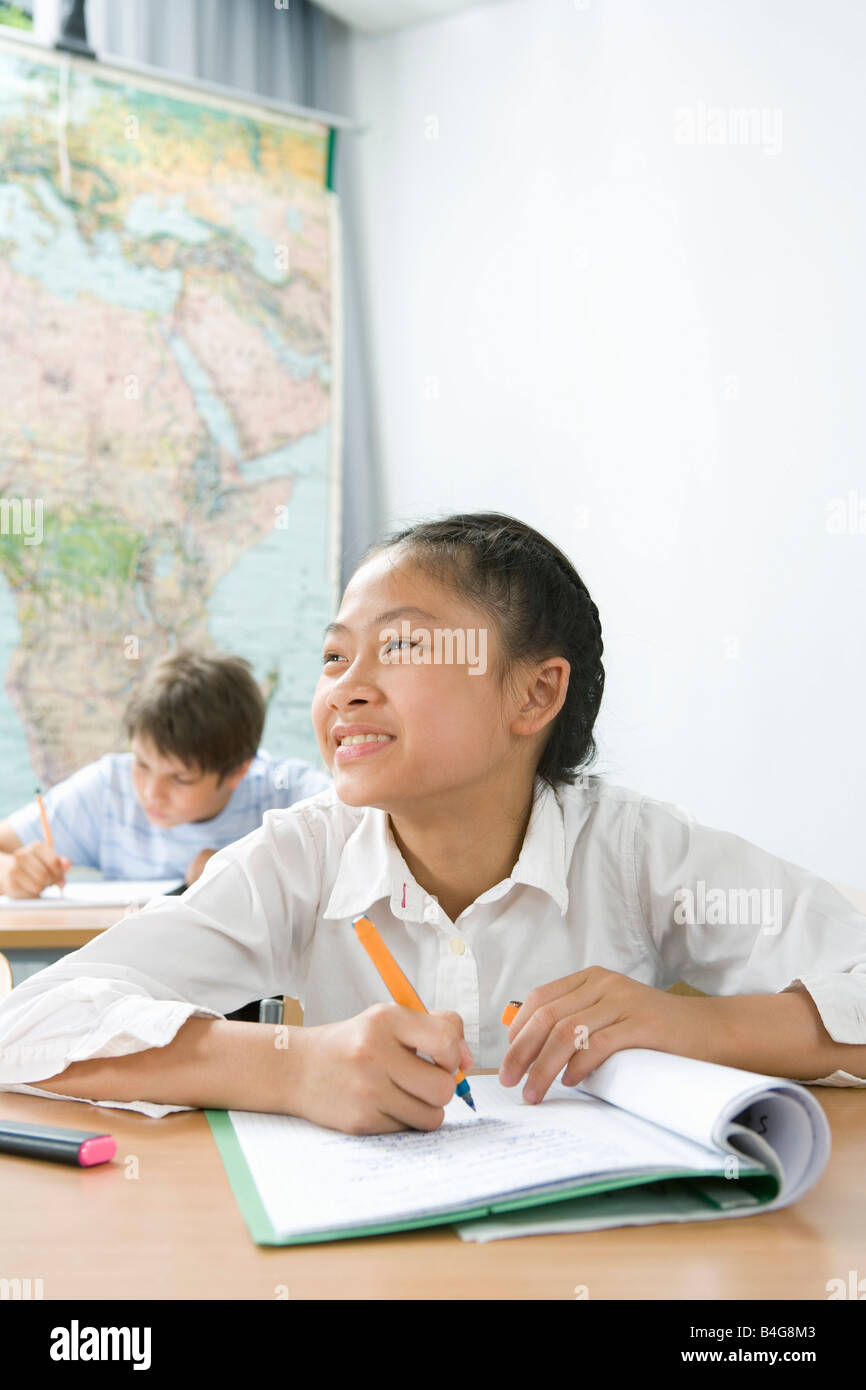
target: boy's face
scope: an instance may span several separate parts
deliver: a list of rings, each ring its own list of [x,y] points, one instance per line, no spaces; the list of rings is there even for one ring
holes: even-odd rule
[[[203,773],[195,766],[186,765],[172,755],[160,755],[150,741],[141,734],[132,739],[132,778],[138,800],[152,824],[162,828],[211,819],[222,810],[249,766],[249,761],[229,775],[218,785],[219,774],[212,772]]]
[[[454,790],[485,781],[515,750],[508,726],[513,714],[494,674],[499,657],[495,631],[475,609],[424,577],[416,567],[403,563],[396,569],[394,552],[386,552],[366,562],[348,584],[336,621],[348,628],[326,635],[322,645],[322,670],[312,703],[312,718],[321,754],[332,776],[338,797],[346,804],[408,811],[412,802],[437,801],[445,809]],[[334,726],[371,726],[393,736],[387,743],[363,743],[339,752]],[[406,604],[428,613],[405,612],[376,623],[372,620]],[[463,630],[463,660],[459,640],[449,643],[445,631]],[[397,637],[379,636],[387,629],[396,630]],[[403,622],[408,624],[408,641],[404,637]]]

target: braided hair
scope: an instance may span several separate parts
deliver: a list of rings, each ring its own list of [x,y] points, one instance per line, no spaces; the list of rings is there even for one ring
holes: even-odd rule
[[[490,615],[497,631],[505,665],[499,676],[506,679],[519,663],[541,661],[554,656],[564,657],[571,664],[564,704],[552,722],[535,772],[550,785],[575,782],[578,773],[593,763],[598,755],[592,732],[604,691],[603,646],[599,613],[586,587],[566,555],[542,534],[519,520],[497,512],[455,514],[400,530],[366,548],[358,567],[374,555],[397,545],[408,558],[419,561],[434,580]]]

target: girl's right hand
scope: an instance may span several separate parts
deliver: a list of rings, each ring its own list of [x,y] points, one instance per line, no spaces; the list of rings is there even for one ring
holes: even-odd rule
[[[457,1013],[446,1011],[424,1013],[394,1004],[376,1004],[357,1016],[338,1023],[298,1029],[300,1046],[288,1052],[299,1068],[293,1076],[291,1112],[323,1126],[356,1135],[383,1133],[406,1129],[435,1130],[444,1120],[444,1108],[455,1094],[455,1071],[472,1067],[473,1059],[463,1036],[463,1021]],[[418,1051],[432,1058],[432,1062],[417,1055]]]
[[[35,841],[10,853],[1,890],[12,897],[31,898],[38,897],[44,888],[52,884],[64,886],[66,873],[71,866],[69,858],[59,856],[43,841]]]

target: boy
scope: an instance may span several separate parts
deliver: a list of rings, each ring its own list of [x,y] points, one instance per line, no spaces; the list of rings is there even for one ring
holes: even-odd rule
[[[36,897],[48,884],[62,884],[71,863],[99,868],[106,878],[141,879],[183,878],[187,886],[196,880],[212,854],[260,826],[264,810],[287,807],[332,785],[331,777],[300,758],[274,759],[258,748],[265,717],[265,702],[247,661],[237,657],[210,657],[184,650],[161,660],[128,705],[124,720],[132,752],[106,755],[54,786],[43,798],[55,849],[45,844],[38,808],[34,801],[0,823],[0,891],[14,897]]]

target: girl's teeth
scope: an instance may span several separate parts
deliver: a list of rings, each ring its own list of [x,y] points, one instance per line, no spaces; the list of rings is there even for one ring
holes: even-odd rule
[[[369,741],[389,741],[391,736],[385,735],[359,735],[342,739],[339,746],[342,747],[358,743]]]

